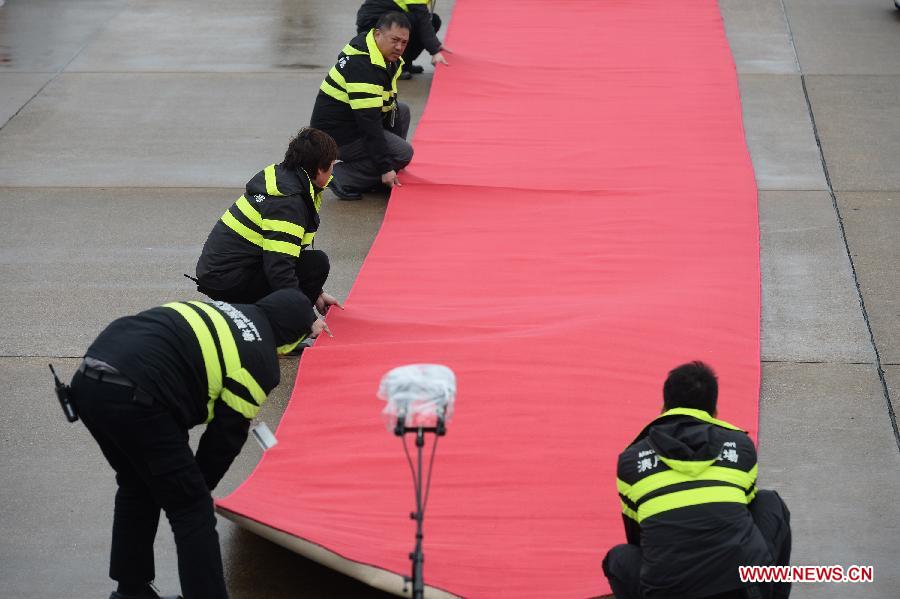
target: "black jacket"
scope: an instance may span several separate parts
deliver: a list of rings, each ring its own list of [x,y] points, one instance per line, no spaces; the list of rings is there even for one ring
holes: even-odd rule
[[[237,287],[253,273],[263,269],[271,290],[297,288],[299,284],[295,270],[296,260],[303,249],[312,243],[319,224],[319,211],[321,203],[321,192],[302,169],[296,170],[277,165],[270,165],[255,175],[246,185],[245,193],[230,207],[216,224],[206,240],[196,267],[197,280],[201,289],[224,291]]]
[[[436,34],[431,18],[427,0],[414,0],[408,1],[398,0],[365,0],[357,14],[356,23],[358,28],[367,30],[373,27],[380,17],[389,12],[404,12],[412,26],[411,36],[417,38],[431,56],[440,51],[442,45]]]
[[[640,577],[645,597],[701,597],[738,588],[741,584],[738,575],[738,565],[770,565],[772,561],[766,542],[754,523],[747,506],[756,496],[757,457],[754,445],[746,433],[699,410],[679,408],[666,412],[651,423],[619,457],[617,481],[628,543],[641,546],[643,559]]]
[[[254,305],[230,304],[219,302],[181,302],[169,304],[115,320],[96,339],[87,350],[86,355],[108,363],[133,382],[140,390],[166,406],[187,429],[208,421],[207,428],[200,440],[196,458],[211,490],[219,482],[246,440],[250,421],[265,398],[279,383],[280,371],[276,348],[308,334],[311,323],[304,316],[302,308],[309,306],[309,301],[298,289],[275,292]],[[203,351],[203,338],[206,342],[207,356]]]
[[[363,138],[369,155],[383,173],[395,169],[384,136],[385,125],[389,123],[392,111],[397,109],[397,82],[403,62],[402,57],[397,63],[386,63],[374,40],[373,31],[358,35],[349,42],[340,53],[337,61],[321,84],[312,113],[310,126],[324,131],[333,137],[340,147]]]

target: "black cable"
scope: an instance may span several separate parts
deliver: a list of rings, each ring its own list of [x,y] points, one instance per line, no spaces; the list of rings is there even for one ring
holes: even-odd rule
[[[406,436],[402,434],[401,438],[405,454],[407,458],[411,473],[413,481],[414,487],[414,492],[416,496],[416,501],[418,504],[419,491],[419,487],[414,465],[406,442]]]
[[[422,515],[424,518],[424,513],[427,505],[430,491],[431,477],[433,470],[433,465],[437,446],[439,438],[439,435],[435,435],[431,455],[429,462],[426,486],[424,498],[422,506]]]

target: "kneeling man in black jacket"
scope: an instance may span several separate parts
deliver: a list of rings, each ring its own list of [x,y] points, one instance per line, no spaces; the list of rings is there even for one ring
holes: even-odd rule
[[[617,599],[662,598],[666,599],[787,598],[790,592],[790,583],[750,585],[740,582],[738,566],[788,565],[791,545],[789,510],[776,492],[756,489],[757,457],[753,442],[743,430],[716,418],[717,378],[711,368],[700,361],[679,366],[670,372],[663,388],[664,412],[649,424],[618,458],[617,481],[628,543],[613,547],[603,560],[603,570]]]

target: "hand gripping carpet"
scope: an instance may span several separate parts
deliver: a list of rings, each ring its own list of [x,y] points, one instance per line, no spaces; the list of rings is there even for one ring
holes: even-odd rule
[[[447,40],[452,66],[439,68],[414,143],[416,156],[391,197],[385,221],[346,303],[346,310],[327,317],[335,339],[322,338],[302,358],[292,398],[276,433],[279,441],[237,491],[218,503],[220,513],[277,542],[385,590],[399,594],[414,540],[412,481],[399,440],[384,429],[375,395],[381,375],[397,365],[424,362],[446,364],[458,377],[457,413],[438,447],[425,523],[425,580],[429,596],[546,598],[596,596],[610,592],[600,566],[605,550],[624,539],[615,482],[616,456],[661,408],[661,386],[669,368],[697,358],[710,363],[720,375],[720,416],[756,434],[758,413],[760,287],[756,188],[743,132],[736,74],[716,1],[457,0]]]

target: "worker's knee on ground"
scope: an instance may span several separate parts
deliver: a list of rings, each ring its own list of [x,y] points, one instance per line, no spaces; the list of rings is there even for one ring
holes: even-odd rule
[[[602,564],[603,573],[607,578],[614,577],[618,579],[626,578],[626,573],[636,564],[640,567],[641,557],[641,551],[639,547],[629,544],[620,544],[610,549],[604,558]]]
[[[321,280],[323,284],[330,272],[330,262],[326,253],[322,250],[310,249],[306,249],[300,253],[298,268],[298,275],[302,275],[302,278]]]
[[[411,122],[411,110],[408,104],[401,102],[397,102],[397,112],[396,119],[400,122]]]
[[[779,516],[785,521],[789,523],[790,519],[790,513],[786,504],[777,492],[773,490],[758,490],[754,502],[754,509]]]
[[[411,144],[405,142],[402,144],[398,144],[393,158],[397,165],[395,170],[400,170],[410,163],[414,154],[414,150]]]

